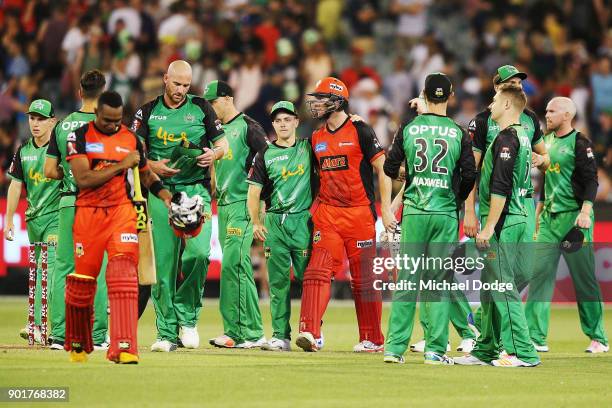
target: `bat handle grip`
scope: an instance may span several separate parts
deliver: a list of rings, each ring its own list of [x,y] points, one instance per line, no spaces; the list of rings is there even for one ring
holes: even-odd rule
[[[141,188],[140,177],[139,168],[137,164],[133,169],[134,187],[134,200],[141,201],[145,200],[144,199]]]

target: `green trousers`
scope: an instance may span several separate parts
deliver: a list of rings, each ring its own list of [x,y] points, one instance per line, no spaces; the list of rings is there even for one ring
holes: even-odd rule
[[[559,260],[562,254],[567,264],[574,285],[582,331],[585,335],[606,345],[608,341],[603,324],[603,308],[600,288],[595,275],[595,262],[593,248],[593,226],[587,230],[583,230],[586,244],[579,250],[573,253],[565,253],[560,251],[559,244],[564,236],[574,225],[580,210],[553,214],[545,211],[541,214],[539,232],[537,238],[535,274],[530,284],[528,299],[526,306],[526,314],[531,338],[537,345],[546,345],[550,315],[550,303],[553,294]],[[592,224],[595,222],[591,214]]]
[[[58,223],[58,211],[53,212],[41,215],[32,219],[26,220],[26,225],[29,241],[32,243],[36,242],[57,243]],[[52,306],[54,294],[54,289],[53,282],[55,274],[56,253],[56,249],[54,245],[49,245],[47,253],[47,271],[48,319],[51,320]],[[41,247],[37,246],[35,251],[37,267],[35,295],[35,325],[41,325],[41,297],[42,293],[41,280],[42,269],[41,258]]]
[[[416,307],[416,299],[421,283],[434,280],[440,282],[451,282],[453,278],[453,271],[431,267],[412,271],[401,268],[398,272],[398,282],[413,282],[413,289],[398,290],[393,293],[388,332],[385,344],[385,352],[402,356],[406,351],[412,334]],[[443,258],[448,257],[452,244],[457,240],[458,222],[455,216],[440,214],[423,214],[417,215],[407,214],[404,206],[400,252],[400,256],[406,255],[410,257],[417,258],[422,256],[432,258],[436,257]],[[426,315],[420,320],[424,327],[426,344],[425,351],[430,351],[445,355],[449,333],[448,329],[451,298],[449,291],[443,290],[422,290],[421,314]]]
[[[74,197],[62,197],[59,212],[59,230],[56,261],[53,282],[53,295],[51,299],[51,336],[54,342],[63,342],[65,338],[65,290],[66,278],[69,274],[74,273],[74,254],[73,227],[75,214]],[[108,315],[107,311],[108,305],[107,289],[105,277],[107,258],[105,254],[99,275],[97,279],[97,290],[94,302],[94,315],[93,338],[94,344],[100,344],[105,342],[108,329]],[[61,206],[65,200],[72,200],[71,206]]]
[[[255,341],[263,337],[263,324],[258,302],[259,298],[253,275],[250,253],[253,237],[252,224],[247,214],[246,201],[240,201],[231,204],[218,207],[219,238],[223,253],[220,283],[220,309],[224,326],[224,334],[230,337],[238,344],[246,340]]]
[[[520,269],[519,265],[523,260],[517,255],[526,227],[526,216],[507,215],[502,230],[493,234],[490,240],[490,248],[484,252],[485,267],[482,272],[481,278],[482,284],[504,284],[505,288],[500,287],[487,289],[483,288],[480,292],[482,313],[481,320],[481,333],[472,354],[479,359],[485,362],[490,362],[499,356],[500,340],[508,354],[516,355],[519,359],[529,363],[536,363],[540,361],[529,336],[526,320],[522,305],[522,300],[516,284],[516,275]]]
[[[295,280],[301,282],[310,257],[312,226],[309,210],[294,214],[284,214],[266,213],[265,226],[267,230],[267,235],[264,244],[264,253],[267,263],[270,291],[270,309],[272,321],[273,337],[280,339],[291,339],[290,319],[291,313],[291,307],[290,288],[291,284],[290,275],[292,264]]]
[[[525,289],[532,279],[534,272],[534,260],[536,256],[535,251],[535,239],[536,217],[535,219],[536,204],[534,198],[527,198],[525,202],[527,211],[527,217],[523,234],[521,239],[521,243],[517,249],[517,257],[522,260],[517,266],[515,279],[517,287],[519,293]],[[481,324],[481,308],[478,308],[474,315],[475,326],[480,330]]]
[[[202,305],[202,297],[209,264],[210,246],[212,232],[210,196],[206,188],[201,185],[178,185],[176,186],[167,186],[171,193],[182,191],[192,198],[196,193],[203,197],[206,220],[199,235],[184,241],[175,235],[168,221],[168,211],[162,200],[150,194],[148,200],[149,210],[153,223],[153,234],[157,279],[157,283],[152,286],[151,295],[156,314],[157,339],[176,343],[180,326],[195,327],[197,323]],[[180,270],[184,278],[177,288],[177,277]]]

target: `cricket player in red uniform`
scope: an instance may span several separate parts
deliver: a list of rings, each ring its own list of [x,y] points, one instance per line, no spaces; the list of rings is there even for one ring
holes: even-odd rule
[[[308,102],[313,117],[324,121],[325,125],[313,133],[311,143],[318,166],[320,181],[319,195],[311,210],[314,226],[312,255],[304,275],[300,322],[300,332],[295,343],[305,351],[318,351],[316,339],[320,338],[321,320],[329,301],[332,276],[343,266],[344,254],[348,257],[351,275],[351,286],[353,293],[359,329],[359,342],[354,348],[354,352],[380,352],[383,348],[384,339],[381,329],[381,294],[374,290],[372,264],[376,251],[373,169],[377,171],[381,197],[385,197],[382,203],[383,222],[387,230],[394,230],[396,222],[390,208],[391,180],[382,172],[385,159],[384,153],[371,127],[360,121],[352,122],[347,112],[349,95],[346,85],[336,78],[328,77],[319,81]]]
[[[163,189],[159,178],[149,169],[140,140],[122,124],[123,107],[120,95],[115,92],[103,92],[98,99],[95,121],[90,122],[67,136],[67,158],[79,189],[73,231],[75,250],[75,272],[66,277],[66,335],[64,347],[70,354],[70,361],[83,362],[92,351],[93,302],[96,291],[96,281],[105,251],[109,254],[106,274],[110,311],[110,330],[111,340],[107,355],[108,360],[123,364],[138,363],[137,337],[138,301],[137,267],[139,256],[139,247],[136,226],[137,215],[128,194],[127,171],[137,165],[144,185],[169,206],[172,196],[168,190]]]

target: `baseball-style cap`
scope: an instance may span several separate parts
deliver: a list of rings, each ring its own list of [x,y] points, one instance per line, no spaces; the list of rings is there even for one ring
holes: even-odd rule
[[[206,87],[204,93],[204,98],[209,101],[212,101],[220,97],[228,96],[232,97],[234,96],[233,91],[229,84],[223,81],[218,80],[214,80],[209,83]]]
[[[288,101],[280,101],[273,105],[273,106],[270,113],[270,118],[274,118],[275,114],[281,112],[285,112],[291,114],[298,117],[295,107],[293,103]]]
[[[515,66],[509,65],[505,65],[498,68],[497,71],[498,78],[495,84],[499,84],[504,82],[513,77],[517,77],[523,80],[527,78],[527,74],[519,71]]]
[[[42,99],[39,99],[32,101],[26,114],[37,114],[46,118],[50,118],[55,116],[54,111],[52,104],[48,100]]]
[[[584,234],[581,229],[575,226],[570,230],[562,240],[560,244],[561,251],[568,253],[572,253],[577,251],[582,248],[584,240]]]
[[[329,94],[338,96],[343,98],[347,100],[349,99],[349,94],[348,89],[344,83],[338,79],[333,77],[327,77],[319,81],[318,81],[313,92],[308,94],[309,96],[329,95]]]
[[[443,101],[447,99],[452,92],[452,84],[449,78],[445,74],[438,72],[427,75],[425,82],[424,93],[428,100],[433,101]]]

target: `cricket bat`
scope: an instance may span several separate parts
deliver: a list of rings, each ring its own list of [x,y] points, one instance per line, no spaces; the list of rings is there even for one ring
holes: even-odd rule
[[[133,168],[134,186],[134,195],[133,202],[137,215],[137,231],[139,246],[138,277],[138,283],[141,285],[151,285],[156,283],[156,271],[153,240],[152,237],[152,223],[147,210],[147,203],[142,194],[141,188],[139,170],[137,165]]]

